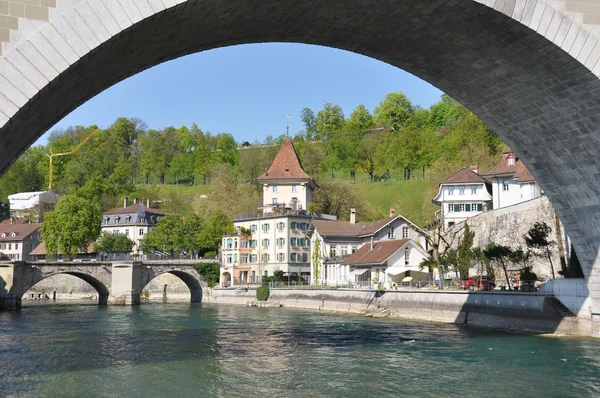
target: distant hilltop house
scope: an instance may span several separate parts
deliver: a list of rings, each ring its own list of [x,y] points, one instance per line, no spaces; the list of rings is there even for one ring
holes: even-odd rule
[[[50,191],[40,191],[38,192],[26,192],[13,194],[8,196],[10,207],[10,217],[17,218],[28,218],[36,222],[41,222],[45,212],[53,210],[60,197],[60,195]]]
[[[286,136],[273,162],[266,172],[257,178],[257,182],[262,185],[263,201],[256,214],[236,215],[233,221],[236,233],[222,236],[221,254],[220,283],[222,287],[260,283],[265,276],[272,276],[277,271],[283,272],[285,278],[296,281],[301,280],[308,283],[310,275],[310,240],[306,235],[311,222],[315,219],[323,218],[336,219],[336,217],[308,212],[306,207],[312,202],[313,192],[319,186],[303,169],[290,138]]]
[[[373,221],[357,222],[355,209],[351,209],[350,221],[314,220],[308,233],[311,240],[311,280],[318,285],[342,286],[346,285],[361,286],[368,286],[374,281],[390,287],[395,282],[399,282],[408,276],[417,280],[427,280],[428,273],[419,271],[419,264],[424,258],[428,259],[426,233],[404,217],[396,214],[394,209],[390,209],[389,218]]]
[[[542,195],[541,189],[527,168],[513,152],[506,151],[496,165],[483,174],[479,174],[476,166],[464,168],[440,183],[439,191],[433,202],[441,206],[438,216],[444,220],[444,229],[488,211],[502,209],[538,198]]]
[[[33,250],[40,244],[41,239],[39,229],[41,224],[33,223],[28,219],[17,219],[14,218],[0,222],[0,259],[14,261],[27,261],[32,259],[30,255]]]
[[[125,198],[123,207],[114,209],[103,213],[101,231],[114,234],[122,234],[126,236],[134,242],[132,253],[142,254],[139,248],[142,240],[147,233],[158,223],[158,219],[168,214],[168,213],[155,209],[145,206],[136,200],[129,206],[127,197]]]

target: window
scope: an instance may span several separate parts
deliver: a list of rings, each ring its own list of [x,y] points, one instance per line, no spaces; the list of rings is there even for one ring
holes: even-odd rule
[[[140,223],[146,223],[146,218],[144,217],[140,217]]]
[[[330,249],[330,256],[332,257],[336,257],[337,253],[337,248],[336,246],[332,246]]]
[[[290,238],[290,244],[293,248],[294,247],[297,245],[297,239],[295,238]]]
[[[19,255],[18,252],[15,256],[15,260],[19,260]]]
[[[267,254],[262,254],[262,262],[266,263],[267,261],[268,263],[270,258],[268,257],[271,255]]]
[[[280,262],[284,262],[285,260],[285,254],[283,253],[278,253],[277,256],[277,261]]]
[[[144,230],[143,229],[139,229],[139,235],[142,236],[144,235]]]
[[[264,248],[268,248],[269,246],[269,239],[263,239],[262,241],[262,245]]]
[[[125,234],[128,238],[129,236],[129,231],[127,228],[125,231]]]
[[[448,194],[450,195],[454,195],[454,186],[449,186],[448,189]]]
[[[395,237],[395,230],[391,225],[388,229],[388,238],[390,238],[390,239]]]
[[[503,183],[503,191],[508,191],[509,189],[509,181],[507,180],[505,180],[501,183]]]
[[[268,272],[266,269],[264,272],[264,276],[268,276]]]
[[[232,243],[233,243],[231,238],[229,238],[228,240],[227,238],[226,247],[228,249],[232,249]]]
[[[234,241],[234,249],[237,249],[238,247],[238,241],[236,238]]]
[[[343,245],[341,248],[341,254],[342,256],[346,256],[347,254],[347,246]]]
[[[471,188],[471,193],[472,195],[477,194],[477,187],[476,185],[472,185]]]
[[[19,248],[19,244],[17,243],[15,243],[15,250],[18,250]]]
[[[233,258],[234,263],[237,263],[238,259],[238,254],[236,253],[234,253]]]
[[[296,185],[292,185],[292,192],[296,192]]]
[[[228,255],[227,256],[227,264],[232,264],[233,262],[232,255],[230,254]]]
[[[272,192],[278,192],[278,188],[275,184],[272,188]]]
[[[120,217],[118,216],[116,217],[115,218],[115,223],[118,224],[120,223]]]
[[[302,262],[307,262],[307,253],[303,253],[302,256]]]
[[[465,204],[460,204],[459,206],[459,210],[460,212],[464,212],[465,210]]]
[[[471,206],[471,211],[475,212],[476,210],[477,212],[477,205],[476,203],[472,203]]]
[[[358,249],[356,246],[352,246],[352,253],[355,253]]]
[[[246,264],[248,263],[249,255],[247,254],[242,254],[241,256],[241,260],[240,260],[242,264]]]
[[[272,198],[272,203],[273,205],[277,205],[278,203],[278,201],[276,197]]]
[[[454,205],[452,204],[448,204],[448,211],[449,213],[454,211]]]
[[[256,271],[252,271],[252,283],[255,283],[256,281]]]
[[[270,224],[262,224],[262,228],[263,232],[269,232],[270,226]]]
[[[460,195],[464,195],[465,193],[465,187],[466,186],[463,185],[459,186],[459,193]]]
[[[291,253],[290,256],[290,262],[296,262],[297,260],[297,254],[295,253]]]
[[[285,227],[285,223],[284,222],[281,222],[277,223],[277,228],[279,231],[283,231]]]
[[[410,229],[407,227],[403,227],[402,230],[402,235],[404,239],[406,239],[410,237]]]
[[[511,157],[508,158],[508,165],[515,165],[515,158],[511,156]]]
[[[129,223],[131,219],[131,216],[127,215],[129,216],[126,216],[126,223]]]
[[[410,248],[406,248],[404,254],[405,261],[405,265],[409,265],[410,259]]]

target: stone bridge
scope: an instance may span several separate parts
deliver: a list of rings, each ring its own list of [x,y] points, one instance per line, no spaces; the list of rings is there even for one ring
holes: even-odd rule
[[[201,302],[203,289],[206,286],[202,278],[194,268],[194,264],[201,262],[213,262],[205,260],[155,260],[157,261],[122,262],[19,262],[0,264],[0,308],[20,308],[22,295],[37,283],[47,278],[55,275],[64,274],[75,276],[89,283],[98,292],[99,304],[103,305],[110,304],[135,305],[140,304],[140,294],[148,283],[156,277],[164,273],[170,273],[180,278],[190,290],[191,296],[191,302]]]
[[[433,84],[465,105],[493,129],[519,155],[541,186],[562,219],[582,264],[593,304],[590,313],[600,319],[600,84],[600,4],[594,0],[209,0],[5,0],[0,2],[0,167],[0,174],[32,143],[65,115],[98,93],[126,78],[160,63],[195,52],[243,43],[290,42],[324,45],[369,56],[403,69]],[[600,335],[600,320],[595,332]]]

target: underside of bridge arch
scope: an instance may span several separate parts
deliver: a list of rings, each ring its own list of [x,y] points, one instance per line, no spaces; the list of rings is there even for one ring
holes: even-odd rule
[[[105,284],[93,276],[84,273],[74,272],[61,272],[59,273],[55,273],[51,275],[38,277],[34,282],[29,285],[24,286],[22,294],[24,294],[38,283],[54,276],[61,275],[70,275],[78,278],[86,282],[90,285],[97,291],[98,295],[98,305],[107,305],[109,296],[109,291]]]
[[[178,270],[169,270],[164,272],[159,273],[152,278],[146,285],[141,287],[143,288],[139,291],[143,291],[148,284],[157,277],[161,275],[167,274],[171,274],[178,277],[182,281],[183,281],[188,288],[190,292],[190,302],[194,303],[198,303],[202,301],[203,292],[201,283],[199,275],[193,272],[189,272]]]
[[[600,143],[600,80],[578,61],[558,46],[527,26],[473,0],[323,0],[318,1],[272,0],[253,1],[245,0],[189,0],[143,19],[87,52],[35,95],[0,129],[0,171],[4,171],[10,162],[58,120],[91,97],[118,82],[154,65],[188,54],[220,47],[246,43],[291,42],[323,45],[351,51],[378,59],[412,73],[443,90],[469,108],[503,138],[526,164],[547,195],[562,219],[584,269],[592,295],[600,300],[600,275],[592,269],[597,261],[600,242],[600,160],[597,154]],[[84,39],[90,35],[87,31],[79,35]]]

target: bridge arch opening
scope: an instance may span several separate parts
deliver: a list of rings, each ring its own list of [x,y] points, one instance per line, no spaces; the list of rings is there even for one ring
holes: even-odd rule
[[[141,288],[141,298],[169,300],[185,300],[189,298],[189,302],[202,302],[203,290],[199,275],[187,271],[175,270],[166,270],[155,275]],[[183,282],[187,291],[181,289],[177,282]],[[176,281],[168,277],[172,275],[176,277]]]
[[[75,289],[75,297],[82,297],[95,296],[99,305],[105,305],[108,303],[109,291],[105,284],[93,276],[84,273],[74,272],[63,272],[45,276],[39,275],[33,283],[25,286],[23,290],[26,293],[21,297],[27,301],[34,299],[72,298]],[[76,280],[82,281],[79,283],[72,283]]]
[[[600,146],[600,83],[596,73],[600,66],[600,42],[580,25],[551,7],[549,1],[538,0],[533,8],[530,1],[494,2],[495,9],[474,0],[367,0],[337,0],[306,2],[272,0],[254,1],[186,0],[166,9],[154,10],[139,3],[139,7],[119,6],[119,0],[105,0],[100,18],[102,23],[81,24],[80,18],[91,13],[60,9],[49,29],[30,33],[28,44],[37,43],[36,51],[48,56],[31,67],[24,51],[8,51],[5,56],[12,66],[0,70],[13,84],[0,84],[0,93],[13,104],[0,101],[6,112],[0,120],[0,172],[60,118],[97,93],[126,78],[160,63],[188,54],[214,48],[248,43],[291,42],[322,45],[351,51],[375,58],[407,71],[429,82],[462,103],[494,130],[523,160],[558,212],[575,247],[584,272],[590,281],[590,292],[600,302],[600,274],[591,272],[595,262],[600,263],[600,225],[594,221],[600,214],[597,150]],[[85,0],[63,7],[97,9],[99,1]],[[116,21],[106,7],[123,10],[123,18]],[[60,32],[69,26],[75,26],[76,31],[61,36]],[[39,45],[56,39],[55,46]]]

